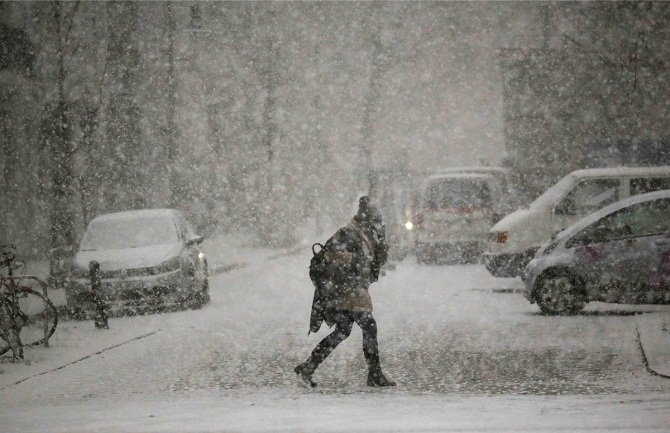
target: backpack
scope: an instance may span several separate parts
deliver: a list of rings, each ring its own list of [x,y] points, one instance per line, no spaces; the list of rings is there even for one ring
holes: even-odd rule
[[[343,268],[341,264],[329,259],[326,253],[332,250],[333,236],[327,240],[325,244],[316,243],[312,245],[312,249],[313,255],[310,261],[309,274],[311,280],[317,290],[328,299],[332,299],[344,294],[350,289],[346,283],[349,277],[349,268]]]
[[[326,249],[331,247],[332,241],[332,237],[325,244],[315,243],[312,246],[312,251],[313,255],[310,261],[309,274],[311,280],[315,288],[323,290],[326,292],[332,292],[333,280],[332,263],[326,258]],[[317,247],[319,248],[317,252]]]

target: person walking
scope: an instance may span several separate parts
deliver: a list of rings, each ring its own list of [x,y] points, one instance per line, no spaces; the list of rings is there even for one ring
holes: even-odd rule
[[[313,387],[317,384],[312,379],[315,370],[339,344],[349,336],[355,323],[361,328],[363,336],[363,352],[368,369],[367,385],[375,387],[395,386],[397,384],[383,374],[380,363],[377,336],[377,324],[372,314],[373,307],[369,289],[370,284],[378,280],[380,268],[386,262],[388,255],[388,245],[385,238],[385,230],[381,214],[367,195],[359,199],[358,211],[351,221],[344,227],[340,228],[327,243],[324,252],[329,262],[344,270],[340,278],[334,277],[328,289],[319,284],[315,284],[315,294],[310,321],[310,332],[317,332],[324,320],[328,326],[336,325],[334,331],[318,343],[307,360],[294,368],[295,373],[306,383]]]

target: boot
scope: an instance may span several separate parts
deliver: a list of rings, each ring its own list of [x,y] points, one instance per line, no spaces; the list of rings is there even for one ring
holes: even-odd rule
[[[383,374],[381,369],[376,371],[372,371],[368,373],[368,386],[396,386],[396,383]]]
[[[321,341],[314,349],[307,360],[294,368],[294,371],[304,383],[311,387],[316,387],[317,385],[312,379],[312,375],[317,368],[333,350],[348,334],[342,338],[338,335],[336,331]],[[333,337],[335,337],[336,341],[332,341]]]
[[[300,364],[294,368],[294,371],[304,383],[310,387],[315,387],[318,385],[312,380],[312,376],[316,368],[313,364],[307,361]]]
[[[380,368],[369,372],[367,381],[367,385],[371,387],[381,387],[396,386],[396,382],[391,380],[384,375]]]
[[[367,385],[373,387],[379,387],[396,386],[395,382],[387,378],[383,373],[380,365],[378,349],[377,349],[376,340],[371,344],[365,344],[363,350],[368,368],[368,374]]]

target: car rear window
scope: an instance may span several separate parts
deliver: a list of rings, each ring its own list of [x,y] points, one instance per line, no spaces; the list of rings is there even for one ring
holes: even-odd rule
[[[481,179],[470,179],[447,178],[432,180],[427,186],[424,196],[424,203],[427,208],[472,208],[491,207],[491,193],[488,185],[486,181]]]
[[[82,240],[80,247],[81,251],[90,250],[100,250],[134,248],[155,245],[174,243],[179,241],[175,223],[169,218],[140,218],[107,219],[91,222]]]

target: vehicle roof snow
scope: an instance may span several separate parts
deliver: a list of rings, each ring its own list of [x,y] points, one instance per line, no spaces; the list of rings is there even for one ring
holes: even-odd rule
[[[663,174],[670,173],[670,166],[644,167],[630,167],[622,166],[620,167],[596,168],[586,169],[582,169],[571,172],[570,174],[579,177],[594,177],[631,175],[629,176]]]
[[[428,177],[428,180],[441,179],[450,179],[448,178],[454,179],[461,178],[484,179],[494,179],[493,175],[482,173],[461,172],[457,173],[441,173],[432,175]]]
[[[175,216],[179,212],[174,209],[142,209],[140,210],[132,210],[115,212],[97,216],[94,220],[99,221],[130,219],[143,218],[170,218]]]

